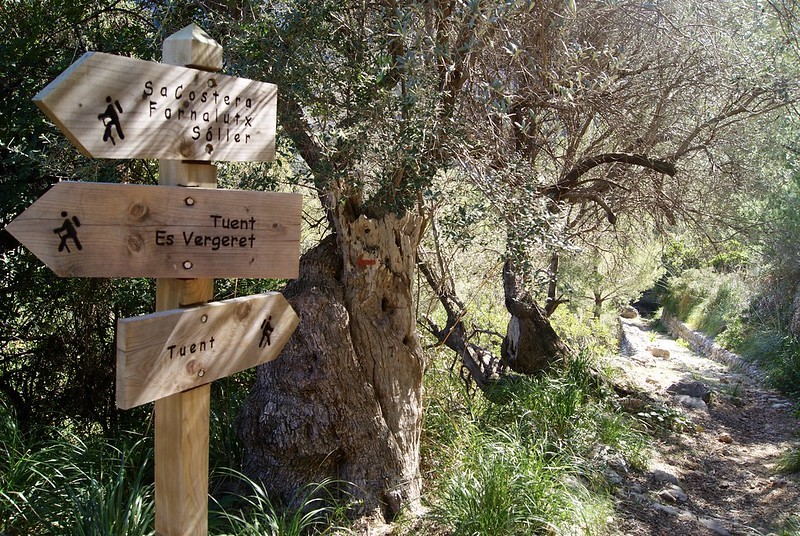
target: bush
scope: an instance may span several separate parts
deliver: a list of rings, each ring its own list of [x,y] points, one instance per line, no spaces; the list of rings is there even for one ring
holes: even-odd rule
[[[714,337],[724,332],[730,326],[734,326],[747,307],[749,296],[744,282],[738,273],[719,274],[709,268],[688,270],[679,277],[674,277],[669,280],[667,294],[663,299],[664,312],[671,314],[710,336]]]

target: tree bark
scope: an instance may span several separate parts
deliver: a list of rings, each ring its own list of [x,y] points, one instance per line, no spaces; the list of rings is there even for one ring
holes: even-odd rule
[[[558,361],[569,357],[572,352],[568,345],[562,341],[551,325],[543,309],[536,304],[525,291],[518,288],[517,279],[512,262],[507,260],[503,269],[503,279],[506,309],[511,313],[506,335],[501,346],[501,355],[503,360],[513,371],[524,374],[535,374],[544,370]]]
[[[386,521],[392,519],[403,506],[416,506],[421,492],[419,469],[419,439],[421,430],[423,357],[416,333],[412,293],[413,272],[422,221],[415,215],[347,218],[340,213],[336,219],[338,231],[302,257],[300,277],[287,285],[284,294],[302,319],[279,359],[259,367],[256,384],[240,416],[239,428],[245,447],[244,472],[264,482],[270,490],[288,499],[305,484],[331,479],[339,482],[359,505],[354,515],[381,514]]]
[[[594,303],[593,310],[593,318],[600,319],[602,311],[602,306],[605,300],[601,293],[598,291],[594,291],[593,294]]]
[[[569,299],[558,298],[558,274],[560,257],[558,252],[552,253],[548,269],[548,291],[544,310],[545,316],[549,318],[561,304],[569,302]]]

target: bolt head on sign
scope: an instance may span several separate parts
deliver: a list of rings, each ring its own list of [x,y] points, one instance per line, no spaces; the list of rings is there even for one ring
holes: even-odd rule
[[[206,161],[272,161],[275,154],[277,87],[273,84],[212,73],[195,69],[88,51],[33,98],[34,102],[85,156],[103,158],[143,158]]]

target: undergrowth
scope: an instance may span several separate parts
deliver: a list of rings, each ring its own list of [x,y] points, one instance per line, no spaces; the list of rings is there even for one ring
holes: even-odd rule
[[[616,346],[616,334],[609,324],[564,321],[558,327],[574,348],[583,348],[574,360],[541,377],[513,377],[498,384],[489,398],[468,389],[456,373],[440,366],[448,360],[438,359],[426,374],[426,404],[421,466],[424,482],[424,503],[429,513],[397,529],[407,534],[504,535],[571,533],[603,534],[611,531],[607,524],[614,507],[603,472],[611,459],[628,466],[645,467],[649,445],[640,420],[618,409],[614,397],[597,372],[597,357]],[[5,536],[32,535],[154,535],[153,451],[151,434],[129,432],[117,438],[83,437],[55,428],[37,431],[36,436],[22,434],[11,411],[0,398],[0,532]],[[212,501],[208,534],[254,535],[348,534],[348,504],[334,498],[341,487],[332,481],[309,485],[287,504],[275,501],[264,486],[231,469],[241,458],[230,420],[243,398],[244,381],[221,384],[216,397],[222,406],[211,410],[229,415],[211,415]]]
[[[95,437],[84,439],[75,434],[54,428],[38,431],[40,437],[53,436],[47,439],[39,439],[22,434],[11,411],[0,398],[0,534],[7,536],[51,535],[56,536],[154,536],[154,486],[152,437],[131,432],[114,439]],[[239,493],[221,493],[213,499],[209,519],[209,535],[298,536],[309,534],[345,534],[346,530],[340,520],[344,520],[344,507],[332,500],[326,490],[330,482],[307,486],[289,506],[271,500],[262,486],[231,469],[217,468],[211,478],[238,482]]]
[[[0,412],[3,423],[0,456],[0,530],[8,536],[42,534],[87,535],[109,534],[134,536],[150,534],[153,518],[152,449],[150,440],[129,435],[118,439],[121,446],[97,439],[86,441],[74,434],[61,430],[56,431],[55,438],[33,443],[21,435],[7,407],[0,404]]]
[[[484,397],[471,395],[447,370],[432,370],[428,378],[429,400],[425,415],[425,435],[423,443],[423,468],[430,486],[425,497],[431,512],[426,521],[432,527],[454,535],[490,534],[494,535],[547,534],[575,531],[588,534],[603,534],[608,530],[607,521],[613,507],[602,474],[609,457],[623,458],[632,465],[644,465],[649,442],[631,418],[614,407],[611,398],[597,382],[592,370],[595,362],[585,352],[564,368],[538,378],[524,377],[498,385],[504,393],[492,395],[492,400],[506,400],[503,404],[489,403]]]

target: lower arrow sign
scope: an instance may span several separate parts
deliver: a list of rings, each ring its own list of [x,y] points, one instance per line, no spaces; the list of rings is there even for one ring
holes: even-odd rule
[[[277,358],[280,352],[299,323],[299,318],[283,296],[274,292],[211,303],[193,308],[168,311],[119,320],[117,330],[117,407],[127,409],[219,379]]]

